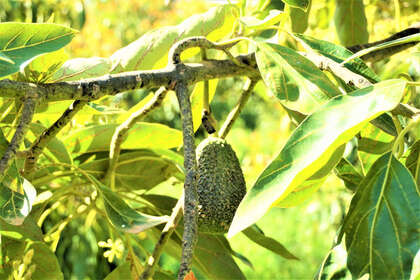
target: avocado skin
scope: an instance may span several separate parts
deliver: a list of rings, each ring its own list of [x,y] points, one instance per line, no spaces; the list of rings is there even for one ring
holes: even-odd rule
[[[246,192],[246,186],[242,171],[237,157],[231,146],[224,140],[220,138],[210,137],[201,142],[197,148],[198,176],[197,192],[199,201],[198,210],[198,230],[203,233],[222,234],[227,232],[234,216],[235,212]]]

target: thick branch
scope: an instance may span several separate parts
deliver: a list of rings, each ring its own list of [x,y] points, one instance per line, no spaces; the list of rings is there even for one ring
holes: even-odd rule
[[[29,174],[35,166],[39,156],[48,143],[59,133],[59,131],[69,123],[78,111],[79,112],[88,101],[75,100],[66,110],[60,117],[57,121],[42,133],[32,144],[30,148],[27,153],[24,166],[24,170],[25,174]]]
[[[180,76],[179,75],[174,65],[170,65],[162,70],[126,72],[114,75],[108,75],[96,78],[82,80],[78,81],[43,84],[35,84],[13,81],[6,79],[0,81],[0,97],[12,98],[19,97],[23,97],[25,92],[35,89],[39,94],[39,96],[47,102],[51,101],[70,100],[92,100],[100,98],[106,95],[114,95],[124,91],[145,88],[167,87]],[[259,75],[257,68],[254,54],[236,56],[236,59],[242,64],[239,66],[230,60],[209,60],[198,63],[190,64],[184,64],[184,76],[188,86],[201,81],[222,78],[238,76],[245,76],[250,77]]]
[[[183,80],[178,80],[175,89],[178,100],[181,113],[183,128],[184,158],[184,165],[186,172],[184,187],[185,200],[184,205],[184,229],[182,247],[182,255],[180,269],[178,275],[178,280],[183,280],[185,276],[191,269],[194,248],[197,241],[197,207],[198,203],[197,186],[197,168],[192,115],[187,85]],[[179,73],[182,74],[182,69]],[[180,64],[176,66],[181,66]]]
[[[121,145],[125,138],[129,130],[134,124],[142,119],[161,104],[166,95],[167,92],[166,88],[162,87],[157,91],[152,99],[140,109],[132,114],[128,119],[118,126],[114,133],[111,141],[110,150],[110,160],[108,169],[105,178],[106,181],[110,180],[111,184],[110,185],[112,188],[114,184],[114,175],[115,171],[118,161],[121,149]]]
[[[7,171],[16,155],[17,150],[22,142],[32,120],[36,106],[37,96],[30,95],[31,91],[30,91],[27,97],[24,99],[23,106],[17,128],[13,137],[11,141],[3,155],[0,161],[0,178],[5,175],[6,170]]]

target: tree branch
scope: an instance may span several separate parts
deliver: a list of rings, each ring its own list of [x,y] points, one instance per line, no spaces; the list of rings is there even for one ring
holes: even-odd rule
[[[10,166],[12,162],[16,155],[18,149],[23,140],[30,123],[31,123],[34,113],[38,96],[31,91],[28,92],[26,97],[23,102],[23,107],[20,116],[19,122],[14,135],[11,141],[3,155],[0,161],[0,178],[2,178]]]
[[[70,122],[77,112],[79,112],[88,101],[84,100],[75,100],[66,110],[55,123],[45,130],[32,144],[30,148],[27,152],[24,165],[24,174],[28,176],[35,166],[39,156],[47,145],[59,132],[64,127]]]
[[[192,115],[187,85],[183,80],[178,80],[175,89],[181,113],[181,117],[183,126],[184,158],[184,165],[186,172],[184,187],[185,200],[184,205],[184,229],[182,247],[182,255],[180,269],[178,275],[178,280],[183,280],[185,276],[191,269],[194,248],[197,241],[197,208],[198,204],[197,185],[197,168]],[[180,70],[180,74],[182,74],[182,67]],[[178,64],[177,66],[182,66],[182,64]]]
[[[121,149],[121,145],[123,142],[129,130],[134,124],[142,119],[146,116],[161,104],[166,95],[167,90],[164,86],[157,91],[152,99],[140,109],[132,114],[129,118],[116,128],[111,141],[110,147],[110,151],[109,158],[110,156],[109,166],[107,172],[105,176],[105,180],[110,182],[110,186],[112,190],[114,186],[114,179],[115,171],[118,161]]]
[[[241,95],[237,105],[235,107],[229,114],[224,122],[222,127],[219,132],[218,136],[223,139],[226,137],[233,125],[236,120],[242,111],[243,108],[247,102],[252,93],[253,90],[255,86],[258,81],[258,79],[252,79],[247,82],[246,87],[242,94]]]

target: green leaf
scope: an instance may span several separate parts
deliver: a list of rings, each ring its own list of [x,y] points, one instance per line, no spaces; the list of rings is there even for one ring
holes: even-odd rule
[[[406,166],[410,171],[416,182],[419,189],[420,191],[420,140],[417,140],[410,148],[410,152],[408,156],[405,164]]]
[[[310,4],[310,0],[281,0],[285,3],[291,6],[292,7],[299,8],[305,11],[307,10]]]
[[[401,80],[389,80],[356,91],[344,96],[338,96],[330,101],[304,120],[292,134],[279,154],[265,169],[243,199],[236,212],[228,236],[232,236],[251,225],[261,218],[269,208],[285,199],[295,188],[301,185],[327,163],[337,148],[344,144],[357,134],[370,120],[385,112],[393,109],[401,101],[406,82]]]
[[[137,122],[130,130],[125,140],[122,144],[121,149],[128,149],[151,148],[167,149],[177,147],[182,145],[182,132],[180,131],[158,123]],[[70,151],[77,154],[90,152],[109,151],[109,147],[111,142],[112,137],[118,124],[108,124],[104,125],[95,125],[83,128],[75,131],[65,138],[63,142]]]
[[[54,74],[51,79],[54,82],[71,81],[102,76],[109,73],[111,70],[112,64],[109,58],[94,57],[89,58],[77,58],[66,61]]]
[[[131,266],[129,262],[124,262],[124,263],[115,268],[111,273],[106,276],[104,280],[120,280],[125,279],[127,280],[132,279],[131,272]]]
[[[334,16],[334,21],[338,37],[339,37],[341,44],[345,46],[349,46],[359,44],[364,44],[368,42],[369,34],[367,28],[367,21],[364,8],[363,0],[336,0],[336,8]]]
[[[137,40],[125,47],[118,50],[111,56],[112,66],[112,73],[118,73],[126,71],[152,69],[156,66],[160,67],[167,64],[167,54],[171,46],[176,42],[185,38],[193,36],[207,36],[211,40],[219,40],[231,32],[234,23],[233,12],[233,6],[229,5],[222,5],[212,8],[206,13],[195,15],[185,20],[177,26],[172,26],[161,28],[148,32]]]
[[[345,247],[341,244],[337,245],[329,251],[327,256],[324,260],[314,280],[352,280],[351,274],[347,267],[347,253]]]
[[[278,45],[261,42],[257,42],[258,48],[256,54],[257,64],[264,82],[267,86],[279,99],[283,105],[289,109],[305,114],[309,114],[325,103],[331,98],[340,94],[339,90],[328,78],[325,74],[314,65],[311,61],[289,48]]]
[[[37,267],[32,275],[31,279],[36,280],[54,279],[56,280],[65,279],[62,272],[57,258],[55,255],[44,242],[33,242],[28,245],[27,250],[34,249],[34,254],[32,258],[32,263]]]
[[[393,146],[394,142],[393,141],[387,142],[378,141],[373,139],[367,138],[360,138],[358,141],[358,147],[359,151],[362,151],[367,153],[376,154],[383,154],[391,150]]]
[[[383,49],[389,48],[400,45],[415,42],[419,42],[420,40],[420,33],[415,34],[411,35],[405,37],[394,40],[377,45],[369,48],[363,49],[346,59],[343,63],[346,63],[356,58],[362,57],[363,56],[369,53]]]
[[[92,176],[89,176],[92,181],[95,185],[99,192],[102,196],[104,203],[105,210],[108,217],[112,224],[117,228],[125,232],[135,234],[160,224],[165,223],[169,220],[169,216],[163,216],[159,217],[147,215],[134,210],[127,204],[115,193],[104,185],[102,183]]]
[[[335,168],[335,172],[337,176],[338,177],[343,181],[346,187],[347,188],[353,191],[355,191],[360,184],[364,177],[363,175],[359,173],[355,167],[347,160],[343,158],[342,158]]]
[[[58,50],[68,44],[72,39],[77,31],[73,29],[63,26],[54,24],[38,23],[21,23],[8,22],[4,23],[0,23],[1,34],[0,39],[0,49],[4,55],[14,62],[13,64],[0,59],[0,77],[9,75],[19,71],[21,65],[36,56],[41,54]]]
[[[3,61],[7,63],[14,64],[14,61],[12,60],[6,55],[1,51],[0,52],[0,61]]]
[[[290,10],[289,17],[290,15],[292,31],[296,33],[304,33],[308,26],[308,20],[311,7],[311,0],[309,0],[309,5],[306,11],[302,10],[303,9],[295,8],[291,7]]]
[[[242,231],[243,234],[252,241],[260,246],[261,246],[275,253],[284,258],[289,259],[298,260],[300,259],[295,256],[289,251],[280,243],[273,239],[269,237],[265,236],[264,232],[256,225],[253,225]]]
[[[179,169],[178,164],[175,163],[164,154],[159,154],[159,150],[144,150],[140,151],[129,152],[121,154],[115,171],[115,183],[117,188],[123,188],[129,190],[136,190],[143,189],[148,190],[174,176],[183,179],[182,169]],[[103,178],[108,169],[109,163],[109,158],[99,159],[82,163],[79,167],[83,170],[99,179]],[[167,151],[170,153],[175,153],[171,151]],[[177,154],[173,156],[181,156]]]
[[[18,240],[22,240],[43,241],[44,237],[42,231],[37,225],[36,221],[31,217],[27,217],[22,224],[18,226],[9,224],[0,219],[0,236]]]
[[[294,34],[294,36],[297,40],[301,42],[305,49],[314,50],[320,54],[333,60],[336,62],[341,63],[348,58],[354,54],[344,47],[337,45],[327,41],[316,39],[312,37],[300,34]],[[375,74],[373,70],[366,65],[360,58],[356,58],[349,62],[344,64],[344,66],[353,72],[361,75],[368,79],[373,83],[375,83],[380,81],[379,77]]]
[[[354,278],[358,278],[367,273],[371,274],[369,279],[409,279],[413,260],[415,255],[420,248],[418,230],[420,226],[420,197],[413,179],[407,168],[403,165],[389,152],[378,159],[374,164],[361,184],[364,188],[359,188],[353,198],[347,215],[344,222],[343,229],[348,255],[347,264]]]

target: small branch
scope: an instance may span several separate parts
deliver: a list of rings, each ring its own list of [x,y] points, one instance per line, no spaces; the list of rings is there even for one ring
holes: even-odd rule
[[[197,185],[197,167],[192,117],[191,106],[186,82],[178,79],[175,89],[179,104],[183,128],[184,156],[184,165],[186,172],[184,187],[185,200],[184,205],[184,229],[182,247],[182,255],[180,269],[178,275],[178,280],[183,280],[186,274],[191,270],[194,248],[197,241],[197,208],[198,204]],[[182,68],[180,71],[182,75]]]
[[[72,119],[83,107],[89,101],[79,100],[75,100],[66,110],[55,123],[45,130],[43,132],[32,144],[30,148],[27,152],[24,165],[24,174],[29,175],[35,166],[38,159],[43,150],[47,145]]]
[[[3,156],[0,160],[0,178],[2,178],[12,163],[12,160],[16,157],[16,153],[19,147],[22,142],[32,120],[34,113],[36,105],[37,97],[39,97],[35,94],[30,94],[34,91],[30,91],[24,101],[23,106],[18,124],[18,125],[11,141],[3,155]]]
[[[162,232],[153,252],[152,256],[150,256],[144,269],[142,275],[141,273],[140,279],[143,280],[153,279],[154,272],[157,264],[163,251],[164,247],[171,236],[175,230],[181,218],[182,207],[184,203],[184,193],[178,201],[176,205],[173,209],[172,213],[169,220],[162,231]]]
[[[110,186],[112,190],[114,186],[114,182],[115,170],[117,166],[122,144],[130,128],[134,127],[134,124],[142,119],[159,106],[160,106],[167,93],[166,88],[162,87],[157,91],[152,99],[140,109],[132,114],[129,118],[116,128],[111,141],[109,158],[110,157],[109,167],[105,176],[105,181],[110,181]]]
[[[214,49],[221,50],[225,52],[230,48],[237,44],[241,40],[237,39],[233,40],[227,42],[215,43],[209,40],[202,36],[196,37],[190,37],[180,41],[175,44],[171,49],[169,53],[169,57],[172,64],[179,64],[181,61],[180,57],[182,52],[190,48],[197,47],[204,49]],[[231,60],[234,59],[233,57],[230,57]]]
[[[248,80],[244,90],[239,100],[237,105],[235,107],[229,114],[222,127],[219,132],[218,136],[223,139],[225,138],[231,129],[234,123],[242,111],[249,98],[250,97],[255,86],[258,81],[258,79],[250,79],[252,80]]]

